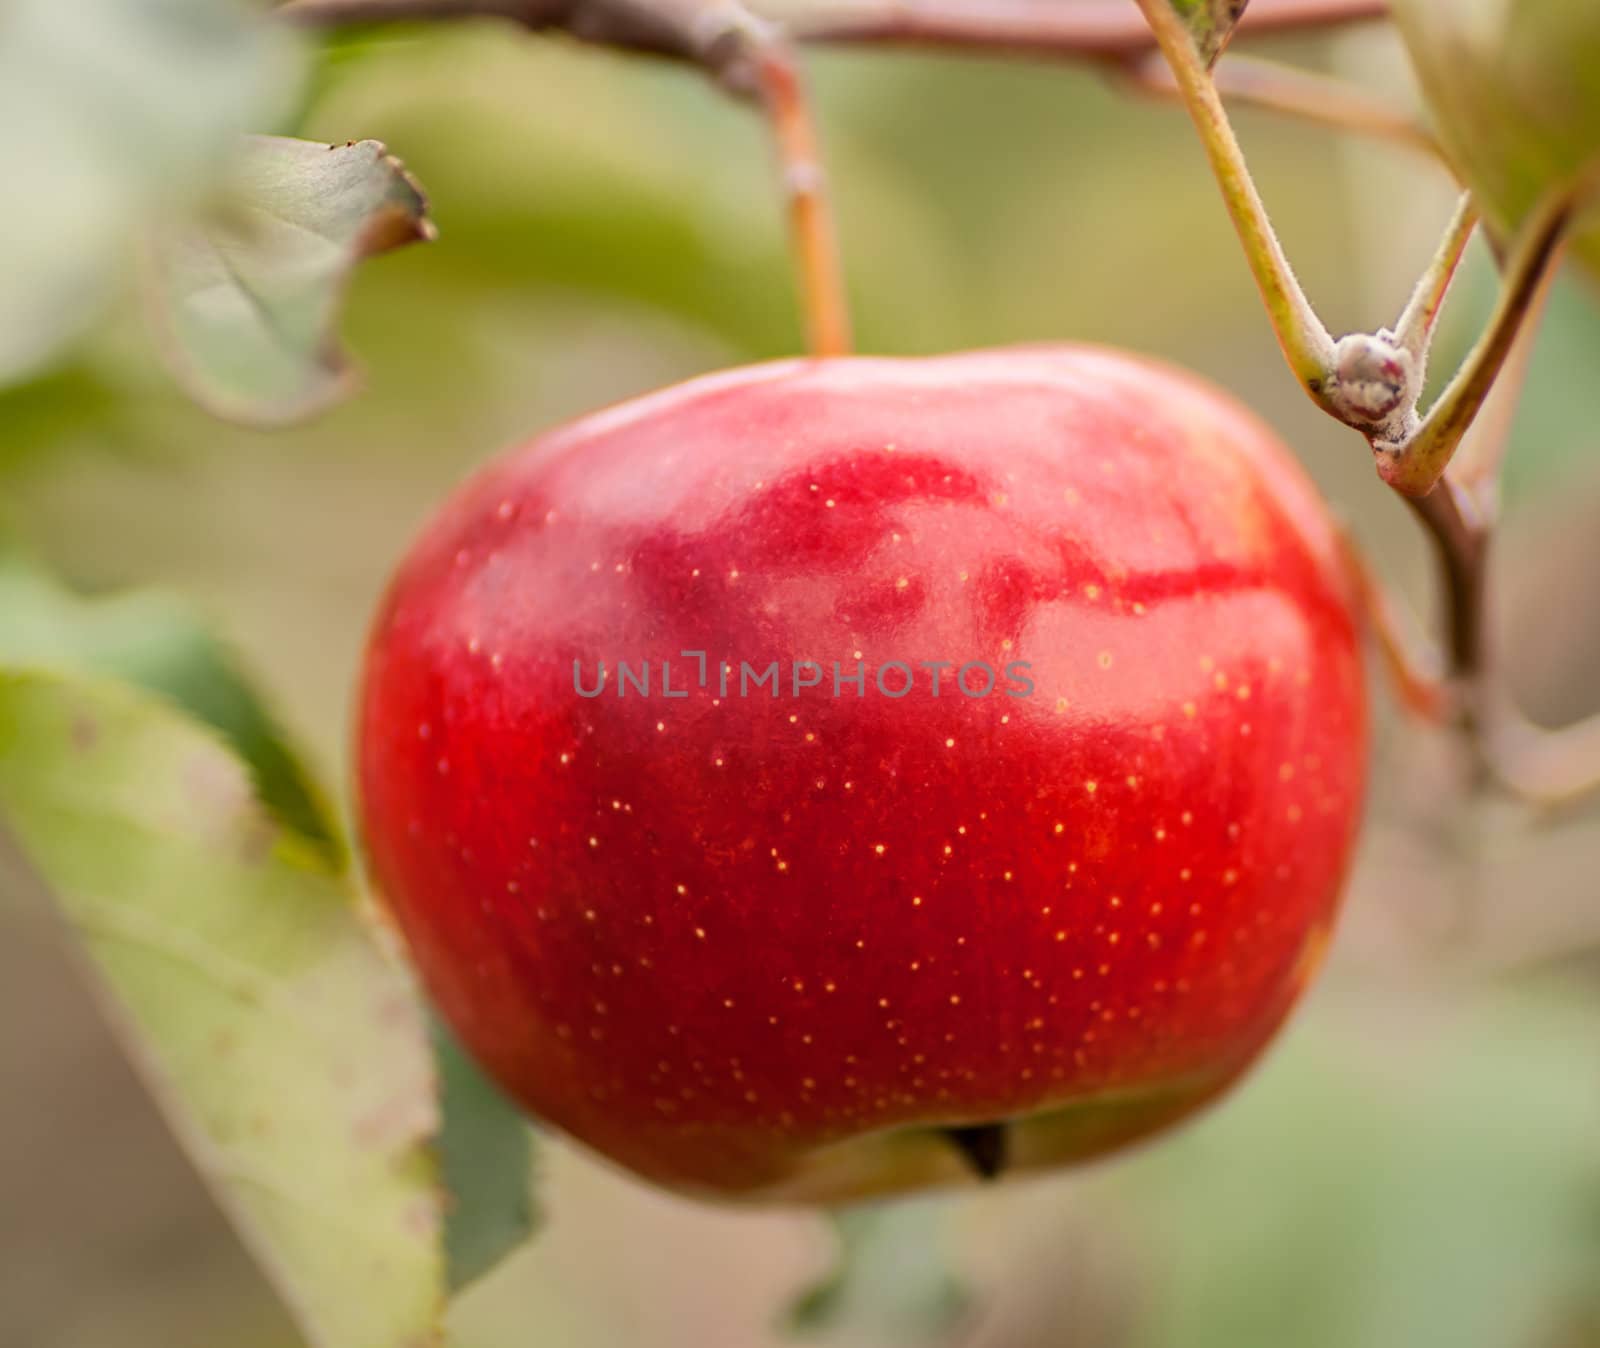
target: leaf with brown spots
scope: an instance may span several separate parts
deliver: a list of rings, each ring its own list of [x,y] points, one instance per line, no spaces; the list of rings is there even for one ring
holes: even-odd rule
[[[166,592],[143,591],[81,597],[0,540],[0,668],[114,678],[158,696],[225,738],[233,754],[193,754],[178,766],[193,829],[246,863],[269,864],[274,849],[291,841],[315,852],[318,865],[334,877],[345,873],[349,849],[333,808],[230,649],[190,606]],[[485,1080],[440,1029],[433,1038],[441,1120],[436,1144],[449,1193],[443,1234],[451,1288],[458,1288],[480,1276],[526,1239],[532,1229],[531,1166],[532,1134],[524,1118]],[[71,723],[71,747],[85,755],[99,747],[103,729],[97,716],[82,714]],[[380,1137],[385,1119],[375,1114],[362,1123],[367,1136]],[[397,1015],[415,1016],[409,996],[396,998]],[[219,1032],[217,1043],[235,1044],[232,1030]]]
[[[347,850],[333,809],[270,708],[245,677],[234,654],[193,609],[177,597],[158,591],[124,592],[100,596],[80,596],[0,539],[0,663],[111,676],[161,695],[222,734],[248,766],[261,801],[279,821],[300,834],[336,868],[343,866]]]
[[[80,937],[131,1055],[199,1169],[316,1348],[407,1348],[436,1341],[447,1287],[441,1231],[444,1201],[428,1139],[436,1127],[434,1080],[422,1011],[408,978],[381,955],[346,883],[325,858],[262,807],[243,762],[213,733],[154,695],[105,681],[0,669],[0,821],[20,852],[26,891],[47,893]]]
[[[334,336],[339,306],[351,271],[364,259],[435,235],[422,189],[380,142],[370,140],[337,145],[257,135],[240,141],[229,190],[202,218],[164,233],[148,249],[149,304],[173,370],[192,397],[220,416],[253,425],[280,425],[313,416],[348,394],[353,383],[349,365]]]

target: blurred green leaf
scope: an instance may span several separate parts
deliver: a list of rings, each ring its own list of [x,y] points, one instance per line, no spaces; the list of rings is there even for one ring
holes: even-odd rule
[[[1508,501],[1521,499],[1592,474],[1600,462],[1600,389],[1591,375],[1600,356],[1600,309],[1592,283],[1571,269],[1553,287],[1522,393],[1518,400],[1510,450],[1505,463],[1504,489]]]
[[[436,203],[443,241],[405,273],[433,277],[435,307],[460,313],[469,299],[500,311],[559,312],[564,329],[582,338],[589,330],[570,315],[575,304],[592,309],[617,301],[670,315],[698,337],[711,337],[726,348],[719,361],[793,355],[803,343],[778,189],[762,122],[689,69],[633,62],[487,25],[438,25],[370,46],[332,70],[311,124],[331,135],[341,127],[379,125],[424,178]],[[946,349],[964,336],[953,319],[963,281],[944,246],[945,213],[955,204],[929,192],[889,155],[862,154],[860,109],[847,109],[828,130],[830,177],[836,185],[860,342],[865,350]],[[827,105],[839,107],[839,66],[819,58],[818,82]],[[904,58],[868,71],[847,67],[845,84],[875,88]],[[523,361],[518,385],[540,379],[540,365]],[[891,84],[885,97],[899,105],[902,91]]]
[[[108,675],[160,694],[222,734],[249,768],[262,802],[282,823],[304,837],[335,870],[343,864],[346,849],[335,816],[318,785],[302,765],[277,722],[242,675],[234,655],[181,599],[155,591],[86,598],[73,593],[0,540],[0,663]]]
[[[1148,1348],[1217,1348],[1290,1343],[1302,1348],[1448,1345],[1452,1348],[1525,1348],[1588,1307],[1600,1260],[1600,1076],[1595,1070],[1593,994],[1546,990],[1484,998],[1453,1022],[1430,1025],[1412,1009],[1391,1018],[1412,1039],[1399,1054],[1392,1042],[1379,1051],[1346,1009],[1338,1034],[1303,1035],[1226,1109],[1150,1160],[1138,1176],[1143,1236],[1163,1277],[1149,1289],[1142,1342]]]
[[[838,1242],[837,1262],[828,1275],[793,1301],[785,1316],[785,1328],[794,1335],[817,1335],[843,1327],[875,1342],[916,1343],[934,1340],[953,1329],[969,1308],[969,1293],[952,1270],[950,1256],[942,1244],[941,1201],[924,1199],[844,1208],[828,1214]]]
[[[11,0],[0,11],[0,201],[0,386],[38,371],[94,321],[123,276],[131,238],[151,212],[172,209],[201,191],[236,134],[269,121],[294,93],[300,51],[290,34],[262,21],[259,6],[238,0]]]
[[[220,740],[157,698],[111,684],[43,673],[0,672],[0,810],[28,865],[80,935],[135,1057],[189,1151],[312,1341],[321,1348],[417,1348],[435,1342],[446,1277],[439,1233],[442,1199],[426,1139],[434,1120],[431,1072],[420,1008],[406,979],[378,953],[347,889],[320,858],[258,806],[245,767]]]
[[[441,1096],[442,1124],[437,1144],[445,1183],[451,1197],[446,1215],[445,1244],[451,1286],[454,1291],[483,1276],[531,1235],[536,1219],[532,1198],[533,1134],[527,1120],[490,1082],[440,1021],[433,1021],[433,1040]]]
[[[1395,0],[1395,17],[1442,141],[1456,169],[1477,198],[1490,232],[1507,240],[1545,194],[1567,182],[1600,154],[1600,6],[1559,0]],[[1588,228],[1575,240],[1574,255],[1593,273],[1600,274],[1600,228]]]
[[[250,772],[258,802],[288,831],[285,837],[315,850],[317,868],[332,877],[343,872],[347,853],[339,827],[320,790],[240,670],[232,653],[180,599],[154,591],[88,598],[74,594],[0,541],[0,668],[108,675],[159,695],[222,735]],[[433,1038],[441,1117],[437,1145],[449,1199],[444,1239],[452,1288],[481,1276],[531,1233],[533,1222],[531,1179],[532,1135],[526,1121],[479,1072],[440,1026]]]
[[[5,429],[0,441],[0,473],[11,471],[48,451],[88,439],[96,429],[116,421],[124,391],[102,373],[84,362],[55,367],[49,373],[0,389],[0,425]]]
[[[227,195],[202,217],[164,232],[150,246],[151,307],[175,373],[194,399],[219,415],[248,424],[278,425],[311,416],[350,392],[351,374],[333,333],[348,274],[361,260],[434,235],[421,188],[382,144],[373,140],[337,145],[258,135],[239,141]]]

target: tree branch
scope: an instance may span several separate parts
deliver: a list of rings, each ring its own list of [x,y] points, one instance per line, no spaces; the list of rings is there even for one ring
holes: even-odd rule
[[[746,9],[779,24],[792,40],[825,45],[930,48],[1098,65],[1153,94],[1175,96],[1180,90],[1158,57],[1156,39],[1141,15],[1124,0],[1083,0],[1065,5],[1054,0],[839,0],[796,8],[778,3]],[[737,7],[686,0],[287,0],[275,11],[286,21],[309,27],[490,18],[516,23],[532,31],[563,31],[586,42],[713,66],[720,79],[747,96],[759,96],[751,69],[729,63],[695,33],[695,24]],[[1441,157],[1431,134],[1405,112],[1342,81],[1285,66],[1235,56],[1220,72],[1222,94],[1309,121],[1404,143]],[[1257,0],[1239,24],[1239,33],[1261,35],[1370,21],[1387,15],[1389,0]]]
[[[784,21],[792,35],[802,41],[870,45],[938,46],[1025,56],[1127,58],[1151,52],[1156,45],[1147,25],[1126,0],[1082,0],[1067,5],[1056,0],[835,0],[794,10],[783,6],[757,7],[758,12]],[[645,33],[650,11],[678,7],[644,0],[289,0],[278,11],[286,19],[317,26],[478,17],[501,18],[535,29],[564,28],[586,38],[669,55],[684,55],[671,45],[593,37],[577,30],[610,14],[601,27],[625,38]],[[1262,34],[1329,27],[1387,17],[1389,0],[1256,0],[1240,25],[1240,34]]]
[[[1157,45],[1149,26],[1126,0],[1089,0],[1068,4],[1053,0],[834,0],[791,17],[791,30],[802,40],[864,44],[936,46],[1045,58],[1068,56],[1125,59],[1150,53]],[[1389,0],[1256,0],[1239,24],[1240,35],[1322,28],[1387,17]]]
[[[717,68],[720,64],[710,34],[701,33],[701,18],[712,6],[692,0],[288,0],[274,11],[279,18],[297,25],[316,27],[489,18],[513,22],[534,31],[564,31],[586,42],[632,51],[671,57]]]
[[[1489,521],[1479,514],[1473,502],[1451,475],[1442,479],[1437,490],[1421,498],[1403,497],[1424,526],[1434,545],[1443,582],[1448,677],[1458,683],[1474,681],[1481,673],[1484,661],[1484,625]],[[1470,715],[1470,704],[1462,708]]]

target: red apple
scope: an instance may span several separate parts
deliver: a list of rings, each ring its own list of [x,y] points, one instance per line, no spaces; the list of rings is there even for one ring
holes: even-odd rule
[[[1096,1155],[1180,1119],[1234,1081],[1274,1034],[1323,951],[1358,824],[1367,714],[1356,624],[1329,516],[1279,441],[1242,406],[1186,374],[1115,351],[1065,346],[938,357],[778,363],[700,379],[557,429],[483,471],[439,514],[399,570],[372,634],[359,717],[359,782],[371,868],[437,1005],[485,1066],[528,1110],[645,1177],[689,1192],[829,1200]]]

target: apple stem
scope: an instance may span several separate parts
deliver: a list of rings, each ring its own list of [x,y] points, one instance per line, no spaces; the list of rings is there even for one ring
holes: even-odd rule
[[[851,350],[851,329],[846,286],[839,253],[832,202],[821,158],[811,105],[800,73],[787,46],[764,24],[759,39],[754,61],[757,82],[775,140],[788,206],[798,285],[810,354],[820,357],[844,355]]]
[[[788,214],[798,286],[810,354],[821,357],[847,354],[851,348],[851,325],[833,212],[812,109],[799,69],[782,28],[756,15],[737,0],[655,0],[648,6],[629,0],[291,0],[277,11],[285,20],[310,25],[482,16],[513,20],[533,30],[561,29],[586,42],[683,59],[704,68],[731,93],[758,103],[767,118],[777,150]]]
[[[1008,1126],[1003,1122],[976,1125],[947,1127],[943,1131],[945,1136],[978,1177],[986,1181],[997,1179],[1006,1167],[1009,1147]]]

